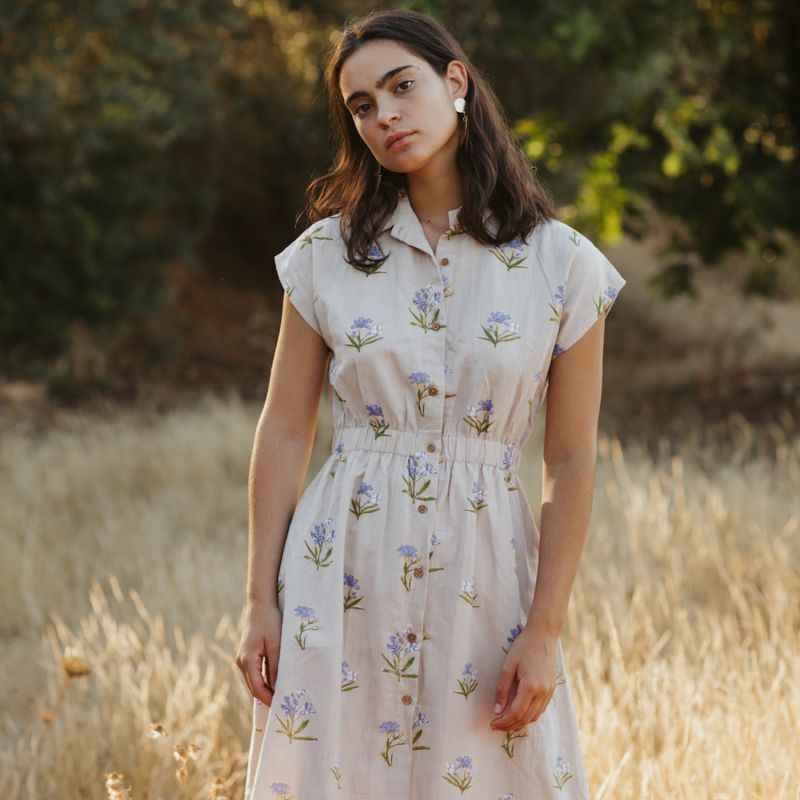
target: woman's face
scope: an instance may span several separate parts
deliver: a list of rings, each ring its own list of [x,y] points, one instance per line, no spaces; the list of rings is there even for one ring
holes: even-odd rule
[[[382,39],[367,42],[347,58],[342,67],[339,82],[343,100],[359,134],[381,165],[392,171],[406,173],[424,168],[438,153],[447,153],[454,158],[458,145],[458,138],[461,122],[453,104],[454,98],[466,96],[468,84],[466,68],[460,61],[451,61],[444,76],[437,75],[428,63],[393,40]],[[392,147],[387,137],[403,132],[412,132]]]

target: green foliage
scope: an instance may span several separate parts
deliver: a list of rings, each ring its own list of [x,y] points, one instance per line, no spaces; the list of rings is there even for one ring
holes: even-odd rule
[[[165,298],[164,267],[172,259],[189,258],[215,203],[213,184],[192,179],[198,160],[203,158],[203,140],[214,121],[220,95],[213,83],[223,41],[216,32],[231,21],[226,3],[200,0],[178,3],[105,1],[101,4],[81,1],[68,3],[6,2],[0,16],[0,184],[3,194],[0,233],[4,247],[0,264],[0,368],[17,370],[63,349],[65,326],[73,319],[117,329],[130,317]]]

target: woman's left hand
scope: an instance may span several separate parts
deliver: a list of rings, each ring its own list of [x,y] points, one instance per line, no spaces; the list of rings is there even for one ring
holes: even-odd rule
[[[548,633],[524,627],[511,646],[504,662],[496,692],[495,700],[502,707],[489,724],[492,729],[508,731],[521,728],[537,720],[547,707],[556,686],[557,651],[558,637]],[[511,697],[512,685],[516,678],[516,694]]]

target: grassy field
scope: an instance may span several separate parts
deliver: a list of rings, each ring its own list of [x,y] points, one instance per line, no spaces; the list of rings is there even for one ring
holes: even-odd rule
[[[2,694],[0,796],[5,800],[101,798],[241,798],[250,724],[250,698],[234,662],[246,570],[247,472],[254,428],[260,408],[232,397],[203,399],[195,407],[158,416],[141,413],[88,418],[39,433],[9,431],[0,442],[0,614]],[[578,709],[582,741],[593,799],[689,798],[786,800],[800,797],[800,513],[800,438],[789,422],[759,431],[734,419],[731,447],[717,450],[693,436],[669,446],[670,455],[656,460],[642,447],[601,436],[593,516],[562,642]],[[538,518],[542,426],[529,442],[522,473]],[[330,422],[324,405],[308,480],[330,448]]]

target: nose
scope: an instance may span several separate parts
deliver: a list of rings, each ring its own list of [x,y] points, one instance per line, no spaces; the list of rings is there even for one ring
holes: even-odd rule
[[[387,125],[397,117],[397,111],[390,104],[386,104],[378,108],[377,118],[380,124]]]

